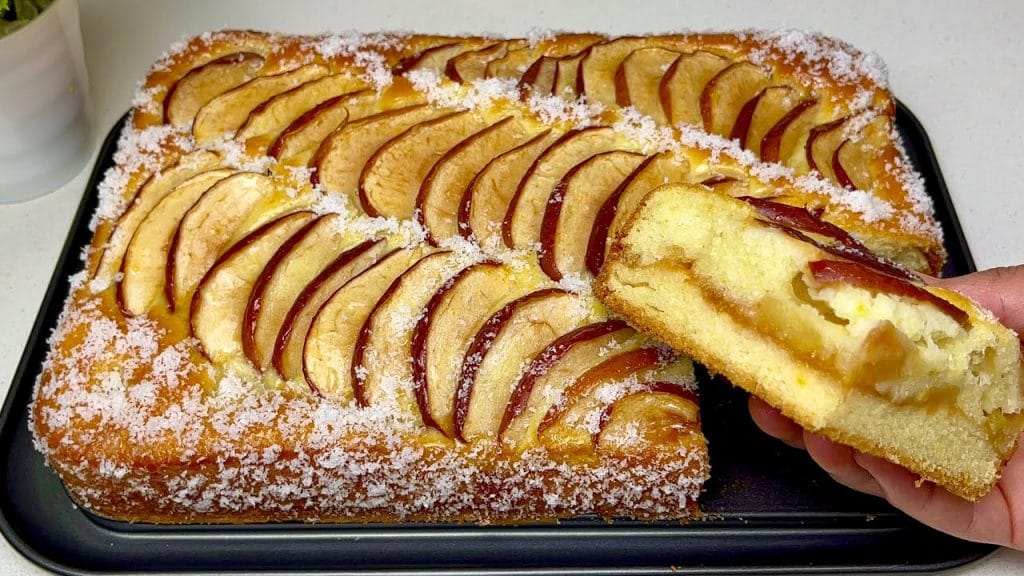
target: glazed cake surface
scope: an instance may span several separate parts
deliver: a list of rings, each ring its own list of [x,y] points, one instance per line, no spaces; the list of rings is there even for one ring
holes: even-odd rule
[[[613,239],[648,192],[664,183],[700,184],[727,195],[782,198],[848,230],[868,246],[914,269],[936,273],[942,263],[941,232],[892,126],[894,104],[877,61],[836,41],[799,32],[680,35],[614,39],[594,34],[543,34],[521,39],[393,34],[298,36],[229,31],[205,34],[173,47],[149,72],[137,96],[91,225],[95,233],[56,329],[31,410],[36,443],[78,502],[105,517],[148,522],[364,521],[441,520],[520,522],[593,514],[651,519],[691,517],[709,470],[690,361],[611,314],[590,290]]]

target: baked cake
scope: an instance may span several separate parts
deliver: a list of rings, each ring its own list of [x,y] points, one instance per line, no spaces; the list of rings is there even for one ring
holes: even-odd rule
[[[662,184],[701,185],[730,196],[778,197],[846,230],[868,247],[911,269],[936,273],[944,261],[940,229],[892,125],[894,106],[878,61],[834,40],[797,32],[680,35],[614,39],[595,34],[538,34],[522,39],[391,34],[299,36],[228,30],[183,41],[156,63],[141,86],[91,224],[95,233],[50,343],[51,350],[37,384],[31,414],[36,445],[79,503],[104,517],[143,522],[374,521],[431,520],[522,522],[591,514],[649,519],[692,517],[709,469],[690,360],[611,314],[590,290],[612,241],[648,192]]]
[[[968,499],[976,500],[990,491],[1024,428],[1021,347],[1018,336],[964,296],[944,288],[924,285],[916,275],[873,254],[853,237],[802,208],[773,199],[725,196],[698,185],[665,185],[648,194],[615,245],[596,285],[600,298],[634,325],[655,335],[782,410],[802,426],[860,450],[892,460]]]

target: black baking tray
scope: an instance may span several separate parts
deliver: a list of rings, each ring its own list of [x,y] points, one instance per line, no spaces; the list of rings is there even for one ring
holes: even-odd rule
[[[100,518],[74,505],[57,478],[34,449],[27,424],[32,387],[46,352],[46,339],[53,328],[68,291],[67,277],[82,267],[77,255],[91,238],[87,223],[97,204],[96,188],[112,161],[123,117],[104,143],[0,415],[0,445],[6,457],[0,465],[0,530],[19,552],[42,566],[64,574],[266,571],[277,573],[499,573],[516,574],[565,573],[669,573],[679,570],[694,574],[759,573],[898,572],[937,570],[963,564],[991,552],[994,547],[965,542],[923,527],[878,499],[850,491],[834,482],[804,454],[760,433],[750,421],[743,392],[700,373],[704,429],[710,444],[713,475],[700,502],[709,519],[684,525],[677,522],[649,523],[581,518],[556,524],[509,527],[439,524],[404,524],[316,525],[289,523],[237,526],[161,526],[121,523]],[[918,120],[900,103],[895,120],[914,166],[920,171],[945,231],[945,245],[950,257],[944,275],[960,275],[975,268],[927,136]]]

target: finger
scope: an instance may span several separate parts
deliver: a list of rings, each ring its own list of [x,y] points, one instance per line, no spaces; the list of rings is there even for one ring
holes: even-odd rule
[[[854,456],[860,465],[874,476],[889,502],[910,516],[933,528],[967,540],[1003,545],[1012,545],[1011,520],[1009,502],[1004,488],[1000,485],[976,504],[954,495],[930,482],[920,481],[918,477],[904,468],[880,458],[859,453]]]
[[[855,450],[848,446],[838,444],[824,437],[807,431],[804,435],[804,442],[808,452],[812,459],[838,482],[843,485],[858,491],[880,497],[884,495],[882,489],[871,473],[859,465],[855,459]]]
[[[803,429],[793,421],[786,417],[778,410],[755,396],[749,396],[748,406],[752,419],[764,432],[795,448],[803,449]]]
[[[938,285],[956,290],[970,297],[989,310],[1007,326],[1019,332],[1024,332],[1024,265],[1011,267],[995,268],[959,277],[940,280],[936,281]]]

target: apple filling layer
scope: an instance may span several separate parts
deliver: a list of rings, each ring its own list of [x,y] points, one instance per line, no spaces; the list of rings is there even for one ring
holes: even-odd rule
[[[856,247],[826,244],[827,239],[843,238],[806,211],[787,206],[768,208],[765,201],[733,199],[698,186],[664,186],[649,195],[614,248],[598,283],[599,293],[613,309],[778,406],[805,425],[907,465],[965,495],[978,496],[994,481],[1000,462],[1021,426],[1020,354],[1016,337],[968,300],[948,290],[923,286],[904,271],[888,274],[894,266]],[[857,403],[873,404],[875,423],[866,428],[843,421]],[[911,431],[904,429],[906,414],[931,422]],[[947,444],[956,433],[968,438]],[[797,229],[814,230],[816,240]]]

